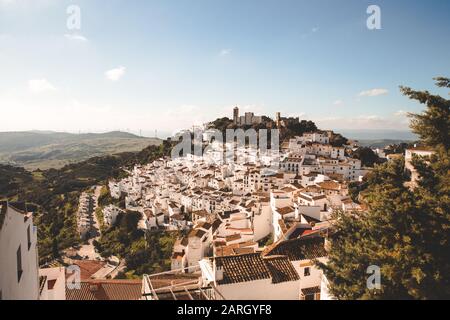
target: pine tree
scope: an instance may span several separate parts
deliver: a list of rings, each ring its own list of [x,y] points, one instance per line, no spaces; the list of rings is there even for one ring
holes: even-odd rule
[[[449,245],[450,211],[450,189],[449,124],[450,115],[449,110],[450,101],[425,91],[417,91],[402,87],[402,91],[405,95],[426,105],[427,109],[423,114],[410,114],[412,130],[421,137],[421,142],[434,150],[435,154],[428,159],[414,158],[413,163],[421,178],[414,190],[407,186],[403,159],[377,166],[368,178],[368,189],[364,196],[368,211],[361,213],[337,213],[332,237],[328,264],[319,264],[330,283],[330,293],[338,299],[450,299],[450,249]],[[381,288],[370,290],[367,286],[367,268],[372,265],[380,266],[381,275]],[[444,78],[436,78],[438,86],[449,87],[450,80]]]

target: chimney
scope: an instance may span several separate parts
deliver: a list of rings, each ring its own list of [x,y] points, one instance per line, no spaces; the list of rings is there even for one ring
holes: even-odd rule
[[[219,281],[223,280],[223,267],[216,267],[215,272],[215,280],[216,282]]]
[[[214,259],[213,262],[214,281],[215,282],[223,280],[223,267],[221,266],[217,266],[216,261],[216,259]]]

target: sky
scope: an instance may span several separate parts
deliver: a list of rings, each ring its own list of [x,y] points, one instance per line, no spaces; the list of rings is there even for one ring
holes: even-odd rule
[[[399,84],[444,95],[448,93],[434,86],[433,77],[450,75],[450,1],[314,0],[131,0],[0,0],[0,131],[43,130],[78,132],[101,132],[119,130],[154,135],[155,130],[161,133],[172,132],[224,116],[232,117],[232,110],[237,104],[243,112],[248,111],[273,117],[278,110],[285,116],[296,116],[314,121],[323,129],[364,129],[406,130],[408,126],[407,112],[420,112],[425,107],[408,99],[399,93]],[[367,26],[368,5],[378,5],[381,11],[381,29],[370,30]]]

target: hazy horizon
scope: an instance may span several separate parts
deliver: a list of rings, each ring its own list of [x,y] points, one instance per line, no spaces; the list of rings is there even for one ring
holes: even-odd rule
[[[411,141],[418,140],[418,137],[410,130],[394,130],[372,129],[334,129],[324,128],[324,130],[332,130],[337,133],[339,133],[350,139],[371,140],[376,140],[380,139],[387,140],[400,140]],[[174,135],[177,132],[163,131],[158,131],[156,136],[154,131],[146,131],[120,130],[115,130],[83,131],[64,131],[42,130],[7,131],[0,131],[0,134],[5,133],[35,132],[38,133],[57,133],[80,134],[102,134],[114,132],[118,132],[129,133],[137,136],[141,136],[147,138],[154,138],[165,139]]]

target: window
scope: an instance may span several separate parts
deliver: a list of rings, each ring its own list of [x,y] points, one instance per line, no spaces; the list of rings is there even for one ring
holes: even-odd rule
[[[304,270],[304,276],[306,277],[310,276],[310,267],[306,267]]]
[[[30,228],[30,224],[27,228],[27,238],[28,246],[28,250],[30,250],[31,246],[31,237]]]
[[[23,272],[22,265],[21,248],[21,246],[19,246],[19,247],[16,254],[17,262],[17,268],[18,282],[20,282],[21,276]]]

